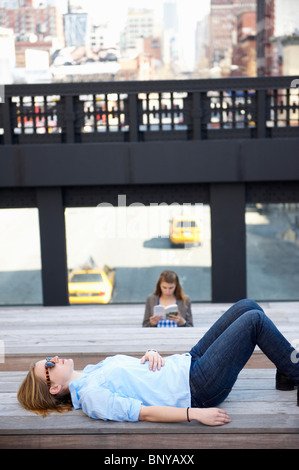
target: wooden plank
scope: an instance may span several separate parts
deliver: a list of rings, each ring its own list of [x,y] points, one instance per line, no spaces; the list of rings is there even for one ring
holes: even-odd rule
[[[274,389],[275,379],[275,369],[243,369],[239,375],[237,382],[234,386],[233,390],[244,390],[248,391],[257,390],[257,391],[264,390],[272,391]],[[26,371],[8,372],[0,372],[0,400],[3,393],[13,393],[17,391],[20,384],[27,373],[27,369]],[[282,395],[283,398],[287,396],[289,392]]]
[[[44,357],[47,350],[42,354],[39,353],[34,355],[30,354],[8,355],[4,363],[0,364],[0,371],[28,371],[30,365]],[[82,369],[89,364],[94,364],[99,362],[112,354],[112,352],[106,353],[91,353],[87,352],[64,354],[59,351],[60,350],[55,349],[55,354],[57,354],[61,357],[73,357],[76,369]],[[261,368],[270,368],[272,369],[276,366],[263,354],[257,349],[244,367],[255,369]],[[142,357],[144,350],[141,352],[136,351],[134,352],[128,350],[122,352],[122,353],[136,357]],[[178,352],[184,353],[185,349],[181,351],[162,351],[162,355],[165,356]],[[53,355],[53,351],[49,351],[49,355]]]
[[[285,415],[289,415],[296,418],[297,422],[297,427],[299,427],[299,411],[296,405],[296,392],[288,392],[289,396],[283,399],[279,397],[279,401],[273,401],[273,394],[270,394],[268,390],[262,395],[260,390],[258,393],[251,390],[246,392],[244,391],[237,393],[232,392],[231,397],[226,400],[220,407],[226,410],[232,418],[237,415],[249,415],[253,414],[257,416],[262,416],[263,422],[265,422],[265,415],[273,415],[275,416],[280,413]],[[0,393],[0,414],[1,420],[9,416],[29,416],[32,414],[19,407],[15,397],[11,393],[5,394]],[[4,424],[0,424],[0,429],[3,429]],[[277,395],[275,399],[277,400]]]
[[[11,370],[20,371],[18,370],[28,371],[30,365],[44,357],[47,351],[43,351],[43,354],[39,353],[34,355],[30,354],[25,355],[23,350],[23,353],[18,355],[11,355],[7,356],[4,364],[0,364],[0,371],[13,371]],[[64,357],[73,357],[76,369],[82,369],[89,364],[94,364],[99,362],[112,354],[112,350],[107,353],[91,353],[87,352],[73,353],[62,353],[55,348],[55,354]],[[274,368],[274,364],[263,354],[259,351],[255,351],[245,366],[247,368],[257,369],[258,368]],[[143,351],[122,351],[122,353],[136,357],[141,357],[144,352],[144,348]],[[178,352],[185,352],[185,350],[180,351],[159,351],[165,356]],[[53,350],[49,351],[49,355],[53,355]]]
[[[258,369],[254,370],[250,369],[243,369],[239,374],[235,387],[239,384],[244,383],[248,384],[248,385],[252,384],[253,387],[256,387],[256,380],[263,380],[268,383],[270,390],[273,386],[275,375],[275,370],[271,369]],[[1,388],[3,384],[8,382],[13,383],[17,382],[23,379],[28,371],[0,371],[0,394],[2,389]]]
[[[153,434],[157,433],[164,434],[213,434],[215,428],[194,422],[188,423],[156,423],[142,422],[130,423],[106,422],[98,420],[94,420],[86,416],[79,410],[75,410],[63,415],[51,415],[45,418],[40,417],[27,414],[24,409],[24,412],[13,415],[1,416],[0,435],[18,435],[29,434],[60,435],[65,434],[72,435],[78,434],[82,435],[87,434],[130,434],[135,436],[137,434]],[[246,414],[242,412],[231,413],[232,422],[217,428],[217,434],[252,434],[257,433],[280,434],[298,434],[298,416],[291,413],[277,413],[261,414],[255,410],[255,412]]]
[[[96,322],[96,326],[109,326],[114,327],[118,325],[132,327],[130,326],[140,327],[143,319],[144,309],[144,304],[135,304],[129,305],[124,305],[75,306],[61,307],[17,307],[1,308],[0,313],[1,324],[21,325],[23,324],[32,326],[39,325],[50,325],[53,318],[61,325],[65,325],[69,327],[79,325],[84,325],[86,319]],[[287,302],[283,303],[260,304],[264,308],[268,316],[274,320],[299,323],[299,302]],[[213,323],[230,305],[228,304],[193,304],[194,326],[199,327],[201,326],[206,327]]]
[[[255,389],[259,389],[264,388],[272,389],[274,384],[275,376],[275,369],[258,369],[254,370],[250,369],[243,369],[240,373],[237,381],[234,388],[243,387]],[[0,393],[4,391],[2,386],[10,385],[13,387],[23,379],[27,373],[27,371],[0,371]]]
[[[268,385],[269,389],[273,388],[274,381],[275,375],[275,370],[271,369],[258,369],[254,370],[250,369],[243,369],[240,373],[236,382],[235,387],[241,384],[246,384],[246,386],[250,386],[250,385],[254,388],[259,388],[260,382],[256,381],[264,381]],[[0,392],[1,394],[3,384],[10,383],[14,383],[18,382],[24,378],[27,372],[28,371],[0,371]]]
[[[181,434],[166,435],[157,433],[149,435],[147,434],[139,434],[134,436],[133,443],[131,436],[126,434],[76,435],[15,435],[0,436],[0,449],[103,449],[105,453],[98,455],[98,461],[104,464],[104,457],[111,456],[112,451],[117,456],[117,450],[142,449],[150,449],[149,454],[156,450],[171,449],[175,452],[180,449],[186,449],[192,456],[192,449],[196,450],[209,449],[299,449],[299,436],[290,434],[278,435],[264,433],[260,434],[218,434],[215,429],[213,434],[207,435],[190,434],[186,440],[185,434],[183,440]],[[201,458],[200,456],[198,464],[200,464]]]
[[[276,413],[280,412],[298,415],[298,409],[293,408],[296,403],[296,391],[288,391],[282,396],[278,396],[276,391],[271,391],[266,388],[262,388],[258,390],[239,388],[238,391],[234,389],[221,407],[225,407],[235,413],[239,410],[244,410],[244,414],[261,411],[263,413]],[[16,393],[18,390],[18,384],[14,388],[14,392],[8,392],[3,388],[4,391],[0,393],[0,416],[7,413],[8,408],[3,408],[3,405],[11,405],[11,411],[18,413],[20,410],[16,398]],[[244,403],[249,407],[247,411],[244,407]]]

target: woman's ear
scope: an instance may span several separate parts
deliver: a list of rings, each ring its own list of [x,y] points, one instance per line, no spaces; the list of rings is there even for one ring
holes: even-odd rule
[[[62,385],[57,385],[59,384],[51,386],[50,391],[49,389],[50,394],[54,395],[58,394],[61,390],[62,389]]]

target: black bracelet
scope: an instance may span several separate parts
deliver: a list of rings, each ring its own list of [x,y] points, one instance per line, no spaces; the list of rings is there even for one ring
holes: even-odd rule
[[[190,409],[188,406],[186,412],[187,410],[187,421],[190,422],[189,415],[189,409]]]

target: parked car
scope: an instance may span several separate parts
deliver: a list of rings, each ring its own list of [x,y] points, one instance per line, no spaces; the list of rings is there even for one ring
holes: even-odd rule
[[[188,243],[200,244],[202,240],[201,235],[201,231],[198,220],[192,218],[180,217],[174,217],[170,222],[170,232],[169,237],[172,245],[179,245],[183,244]]]
[[[105,266],[101,269],[96,267],[77,270],[74,270],[70,273],[68,285],[69,291],[69,302],[72,304],[85,304],[98,303],[105,304],[110,302],[114,286],[115,270],[108,267],[109,266]]]

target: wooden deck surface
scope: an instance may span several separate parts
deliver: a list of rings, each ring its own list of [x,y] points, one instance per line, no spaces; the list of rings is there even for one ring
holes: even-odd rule
[[[5,353],[5,362],[0,365],[0,370],[26,370],[32,361],[50,355],[58,354],[63,357],[72,357],[76,361],[78,368],[83,368],[86,364],[110,355],[119,353],[139,355],[149,348],[158,349],[162,354],[182,353],[190,350],[207,330],[229,306],[228,304],[193,304],[194,328],[174,328],[170,329],[142,328],[144,305],[110,305],[88,306],[50,307],[13,307],[0,309],[0,340],[4,341]],[[267,314],[279,328],[289,341],[293,341],[299,338],[299,301],[288,303],[267,303],[261,304]],[[269,367],[266,360],[260,366]]]
[[[290,449],[299,448],[299,409],[296,405],[296,391],[283,392],[275,390],[274,385],[275,370],[271,369],[243,369],[232,392],[221,406],[228,412],[232,419],[231,423],[220,427],[209,427],[196,422],[186,423],[148,423],[142,422],[130,423],[105,422],[87,417],[78,409],[62,415],[52,414],[44,419],[20,408],[16,399],[16,392],[25,372],[0,372],[0,448],[90,448],[113,449],[191,449],[226,448],[258,449],[273,448]]]
[[[88,363],[97,362],[108,355],[121,353],[139,356],[149,347],[157,349],[164,355],[188,351],[212,324],[229,306],[225,304],[193,304],[194,328],[157,329],[141,327],[144,305],[122,305],[53,307],[13,307],[0,309],[0,339],[5,345],[5,360],[0,366],[0,448],[91,448],[114,449],[156,449],[263,448],[284,449],[299,448],[299,409],[296,405],[296,391],[282,392],[275,390],[273,364],[257,349],[251,364],[242,371],[232,392],[221,406],[231,415],[232,422],[225,426],[214,428],[195,423],[126,423],[104,422],[86,417],[81,411],[73,411],[63,415],[52,414],[44,419],[22,409],[17,402],[16,393],[30,363],[47,355],[55,354],[74,358],[76,368],[81,369]],[[289,340],[299,344],[299,302],[279,303],[260,303],[267,314]]]

